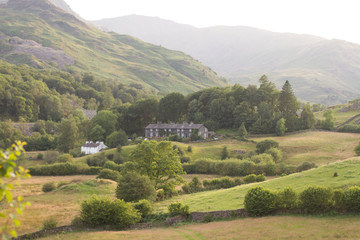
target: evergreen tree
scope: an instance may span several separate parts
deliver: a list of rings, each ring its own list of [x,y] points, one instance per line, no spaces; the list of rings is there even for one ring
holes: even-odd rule
[[[297,117],[296,113],[299,107],[299,105],[296,98],[294,94],[291,86],[289,82],[290,81],[286,81],[282,88],[279,99],[279,109],[283,115],[285,119],[285,122],[287,130],[292,131],[296,130],[296,127]]]
[[[226,146],[225,145],[221,153],[221,160],[224,160],[229,157],[229,153]]]
[[[243,139],[245,139],[247,135],[248,134],[245,126],[244,123],[242,123],[239,129],[239,136]]]

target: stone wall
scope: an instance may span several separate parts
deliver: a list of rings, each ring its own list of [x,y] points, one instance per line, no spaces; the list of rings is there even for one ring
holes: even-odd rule
[[[207,215],[212,217],[213,218],[221,218],[240,217],[244,217],[248,216],[248,215],[245,210],[246,209],[238,209],[234,210],[227,210],[221,211],[203,212],[192,212],[190,215],[192,219],[192,221],[199,222],[203,220],[204,216],[206,216]]]

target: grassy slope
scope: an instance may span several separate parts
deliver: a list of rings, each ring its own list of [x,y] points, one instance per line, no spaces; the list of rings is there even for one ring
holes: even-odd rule
[[[69,240],[86,239],[90,240],[101,239],[115,240],[116,239],[141,239],[145,240],[149,239],[198,239],[202,240],[221,239],[298,239],[356,239],[360,238],[360,232],[359,227],[360,221],[360,217],[356,216],[326,217],[280,216],[282,217],[273,217],[253,218],[239,219],[231,221],[196,224],[165,228],[159,228],[142,230],[120,231],[121,232],[113,231],[83,232],[61,234],[40,239],[64,239]]]
[[[26,208],[23,215],[19,217],[22,223],[17,233],[22,234],[35,231],[40,230],[44,221],[52,217],[58,222],[58,225],[65,225],[69,224],[73,218],[79,214],[80,203],[93,195],[114,197],[114,194],[116,185],[115,182],[108,180],[99,180],[97,184],[94,176],[65,176],[61,177],[33,177],[21,181],[22,186],[14,188],[14,196],[20,195],[25,196],[25,200],[30,202],[31,206]],[[43,184],[53,182],[57,184],[61,182],[65,182],[68,184],[60,189],[49,193],[45,193],[41,191]]]
[[[44,46],[62,50],[75,58],[75,65],[69,68],[76,71],[88,71],[103,79],[108,78],[116,79],[123,83],[141,83],[148,88],[164,91],[175,91],[187,93],[209,86],[223,86],[227,84],[225,80],[219,78],[213,71],[181,52],[168,50],[162,47],[146,43],[132,37],[113,33],[106,33],[84,23],[56,8],[45,0],[11,0],[8,5],[0,6],[0,31],[9,36],[18,36],[24,39],[29,39],[39,42]]]
[[[194,194],[179,196],[156,204],[157,211],[166,211],[166,207],[172,202],[180,201],[190,206],[191,211],[210,211],[235,209],[243,207],[243,203],[245,195],[249,188],[256,186],[262,186],[274,190],[282,189],[286,187],[291,187],[297,191],[302,191],[308,186],[321,185],[335,188],[350,185],[360,184],[360,180],[358,177],[360,174],[360,157],[338,162],[303,172],[294,174],[287,176],[270,180],[264,182],[238,186],[233,188],[214,191],[202,192]],[[338,172],[338,177],[333,177],[334,172]]]
[[[350,133],[324,132],[320,131],[311,131],[307,132],[297,133],[281,137],[272,136],[274,137],[251,138],[258,142],[267,139],[272,139],[280,143],[280,146],[283,152],[283,160],[285,163],[298,165],[305,161],[312,162],[318,165],[322,165],[333,162],[340,159],[346,159],[355,155],[353,150],[358,143],[359,139],[359,135]],[[256,144],[249,142],[245,142],[229,139],[223,139],[225,140],[200,143],[173,143],[182,148],[186,156],[189,156],[193,160],[206,157],[216,159],[220,159],[220,153],[224,146],[227,147],[231,157],[235,157],[238,155],[234,151],[244,150],[247,151],[255,151]],[[192,146],[192,154],[186,151],[188,146]]]

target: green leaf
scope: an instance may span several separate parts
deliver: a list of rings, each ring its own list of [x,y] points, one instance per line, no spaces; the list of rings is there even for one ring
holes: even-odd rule
[[[19,227],[20,225],[20,221],[18,219],[14,219],[13,221],[16,227]],[[16,237],[15,235],[14,237]]]
[[[12,230],[8,232],[15,238],[17,237],[17,234],[15,230]]]

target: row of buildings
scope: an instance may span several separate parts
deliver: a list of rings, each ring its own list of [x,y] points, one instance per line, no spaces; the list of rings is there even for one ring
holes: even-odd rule
[[[190,138],[192,134],[196,134],[202,138],[206,139],[214,133],[209,131],[203,124],[195,124],[192,122],[189,123],[185,122],[181,124],[171,123],[161,123],[159,122],[155,124],[149,124],[145,129],[145,138],[154,138],[173,135],[176,135],[181,138]],[[87,141],[81,148],[81,152],[85,154],[92,154],[96,153],[108,147],[102,142],[97,142]]]

